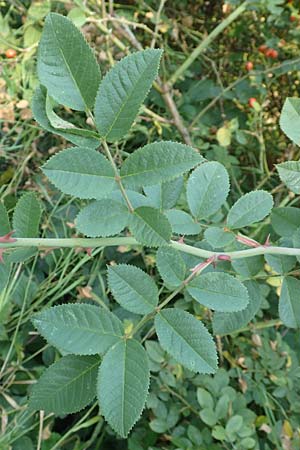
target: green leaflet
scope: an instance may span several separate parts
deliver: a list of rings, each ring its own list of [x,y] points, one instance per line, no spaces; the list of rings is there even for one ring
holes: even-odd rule
[[[99,371],[97,392],[101,411],[107,421],[110,425],[121,437],[126,438],[131,429],[139,418],[143,410],[148,392],[150,377],[147,354],[142,346],[136,341],[132,339],[128,339],[119,343],[109,350],[104,357],[101,365]]]
[[[265,255],[265,259],[268,264],[273,270],[279,274],[287,274],[289,271],[295,267],[297,261],[296,257],[292,256],[278,255]]]
[[[118,265],[108,267],[108,283],[111,291],[117,302],[124,308],[136,314],[148,314],[154,310],[158,303],[158,289],[155,283],[150,276],[137,267],[124,264],[120,264]]]
[[[215,373],[217,366],[217,355],[215,345],[210,334],[202,323],[189,313],[179,309],[171,308],[173,309],[164,309],[155,316],[155,328],[162,348],[172,356],[180,363],[192,371],[202,373]]]
[[[42,167],[44,173],[54,185],[64,193],[83,199],[101,199],[111,192],[115,186],[115,175],[112,167],[109,161],[101,154],[95,150],[79,147],[72,147],[58,153],[49,159]]]
[[[149,198],[142,194],[138,192],[126,189],[126,194],[133,208],[137,208],[141,206],[153,206]],[[107,197],[122,204],[127,207],[126,201],[125,200],[120,190],[119,189],[111,192]]]
[[[184,261],[181,256],[180,252],[170,247],[162,247],[158,249],[156,257],[156,264],[159,272],[164,282],[168,285],[174,287],[179,287],[185,279],[186,271],[186,266]]]
[[[300,145],[300,99],[296,98],[288,97],[285,101],[283,108],[281,112],[280,121],[280,126],[282,130],[295,144]]]
[[[277,170],[279,174],[280,179],[282,180],[291,191],[297,194],[300,194],[300,162],[298,161],[288,161],[283,163],[276,165]],[[299,118],[299,123],[300,121],[300,116]],[[300,141],[299,139],[299,143],[300,145]]]
[[[166,182],[155,184],[157,185],[145,186],[143,189],[148,198],[151,200],[153,206],[161,210],[164,210],[172,208],[176,205],[183,188],[183,177],[182,176]]]
[[[188,171],[196,165],[203,161],[203,157],[196,152],[193,148],[186,145],[175,142],[167,141],[155,142],[138,149],[127,158],[120,171],[122,180],[127,187],[132,188],[137,188],[141,186],[150,186],[161,182],[165,182],[171,180]]]
[[[78,146],[84,147],[95,148],[99,146],[99,140],[94,137],[90,136],[86,136],[78,135],[74,134],[74,129],[65,130],[53,127],[50,122],[47,116],[46,111],[46,90],[42,86],[38,86],[35,91],[32,100],[31,108],[35,119],[41,127],[48,131],[63,137],[67,140]]]
[[[295,207],[279,207],[273,209],[271,216],[271,224],[274,230],[279,236],[286,237],[291,237],[296,231],[299,226],[300,228],[300,209]]]
[[[174,234],[191,235],[196,235],[200,233],[201,229],[200,224],[195,222],[192,216],[185,212],[184,211],[172,209],[172,210],[165,211],[165,214],[171,224],[172,230]]]
[[[205,230],[204,235],[205,238],[210,245],[214,248],[222,248],[233,243],[235,240],[235,236],[233,233],[226,231],[222,228],[216,227],[210,227]]]
[[[300,304],[299,299],[300,285],[300,281],[293,277],[289,277],[284,278],[281,290],[279,302],[279,316],[282,321],[287,327],[296,328],[300,328]]]
[[[226,273],[220,272],[210,272],[201,275],[193,279],[187,286],[187,290],[192,297],[198,302],[214,310],[224,312],[232,312],[245,309],[249,301],[248,293],[246,287],[238,280],[234,277]]]
[[[164,214],[163,214],[158,210],[154,208],[146,206],[142,206],[134,210],[130,217],[129,229],[137,240],[144,245],[151,247],[158,247],[167,245],[171,238],[171,233],[172,231],[171,226]]]
[[[100,136],[92,130],[86,129],[77,128],[76,126],[60,117],[55,113],[54,109],[57,105],[54,99],[47,94],[46,99],[46,114],[49,121],[52,127],[56,129],[60,129],[69,133],[75,134],[92,138],[98,139],[98,146],[99,144],[99,140]]]
[[[6,234],[10,231],[10,226],[8,214],[6,208],[3,203],[0,202],[0,236],[2,236]]]
[[[249,302],[247,306],[244,310],[230,313],[215,312],[213,316],[213,330],[215,335],[223,335],[230,334],[247,325],[254,317],[260,308],[263,301],[263,297],[261,291],[260,286],[257,282],[253,281],[245,281],[244,283],[248,291],[249,297]]]
[[[228,214],[227,220],[227,224],[229,228],[233,229],[242,228],[246,226],[251,225],[262,220],[271,212],[273,205],[273,199],[271,195],[267,192],[262,190],[253,191],[244,195],[233,205]]]
[[[300,227],[296,229],[296,230],[293,234],[292,239],[293,243],[293,247],[298,248],[300,248]],[[300,255],[295,258],[299,261],[300,261]]]
[[[264,265],[264,257],[261,255],[257,255],[251,257],[235,259],[231,262],[231,264],[233,268],[236,272],[244,277],[250,278],[256,275],[259,271],[263,269]],[[245,249],[244,245],[242,248]]]
[[[39,228],[42,212],[40,203],[33,192],[29,192],[23,195],[18,201],[14,211],[13,220],[13,229],[15,230],[14,237],[34,238],[38,236],[39,232]],[[13,251],[9,256],[9,261],[14,263],[23,262],[37,253],[37,249],[32,247],[30,248],[19,248]]]
[[[40,203],[34,193],[30,192],[23,195],[18,201],[14,211],[13,220],[13,229],[15,230],[14,237],[34,238],[38,236],[39,230],[39,226],[42,212]],[[13,251],[9,256],[9,261],[13,263],[23,262],[37,253],[37,248],[20,248]]]
[[[228,173],[223,165],[217,162],[206,162],[194,170],[190,176],[187,185],[187,198],[189,207],[194,217],[199,219],[206,218],[218,211],[220,207],[224,204],[228,195],[230,185]]]
[[[124,229],[128,225],[130,218],[127,208],[122,204],[110,199],[103,199],[98,201],[97,201],[90,204],[81,210],[76,219],[76,226],[78,230],[87,236],[92,237],[103,237],[116,235]]]
[[[124,136],[129,130],[136,116],[158,73],[158,69],[162,51],[157,49],[149,49],[137,52],[124,58],[114,66],[106,75],[101,82],[97,95],[95,105],[95,120],[97,128],[101,136],[110,142],[115,142]]]
[[[10,264],[6,264],[6,263],[4,264],[0,264],[0,297],[1,299],[1,294],[4,292],[6,287],[9,280],[10,272],[11,272],[11,268]]]
[[[96,306],[85,304],[65,304],[46,309],[35,315],[32,320],[34,325],[42,336],[46,338],[49,343],[55,347],[65,352],[80,355],[103,354],[113,345],[120,341],[124,333],[123,325],[117,317],[111,312]]]
[[[35,410],[44,410],[46,414],[51,413],[58,415],[70,414],[79,411],[88,405],[94,398],[96,394],[96,389],[95,382],[100,361],[99,356],[82,356],[66,355],[47,369],[33,387],[29,402],[29,408]]]
[[[35,194],[30,192],[23,195],[18,201],[14,211],[13,220],[13,228],[15,231],[15,236],[18,237],[34,238],[37,237],[39,230],[39,225],[41,217],[41,206]]]
[[[41,39],[39,44],[37,69],[39,78],[41,82],[47,89],[50,95],[59,103],[76,110],[83,111],[93,108],[97,92],[101,77],[99,68],[92,50],[81,33],[69,19],[61,15],[54,13],[49,13],[46,19]]]

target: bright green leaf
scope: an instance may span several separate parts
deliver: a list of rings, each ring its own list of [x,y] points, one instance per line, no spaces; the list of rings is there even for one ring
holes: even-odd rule
[[[38,381],[33,387],[29,402],[29,408],[36,410],[44,410],[46,414],[51,413],[58,415],[70,414],[79,411],[88,405],[94,398],[96,394],[96,386],[95,382],[100,361],[99,357],[95,356],[90,356],[66,355],[47,369]]]
[[[79,147],[72,147],[58,153],[49,159],[42,167],[44,173],[54,185],[64,193],[83,199],[99,199],[104,197],[114,189],[115,185],[115,174],[109,161],[101,154],[95,150]]]
[[[118,265],[108,267],[108,283],[112,293],[118,303],[127,310],[137,314],[148,314],[154,310],[158,303],[158,290],[156,285],[150,276],[137,267],[124,264],[120,264]]]
[[[116,141],[123,137],[129,130],[158,73],[158,69],[162,51],[157,49],[149,49],[137,52],[124,58],[113,66],[101,82],[97,95],[95,105],[95,120],[97,128],[101,136],[110,142]]]
[[[99,371],[98,382],[98,395],[101,411],[107,421],[110,425],[121,437],[125,438],[128,434],[133,426],[139,418],[145,405],[149,384],[149,376],[148,357],[143,347],[136,340],[128,339],[119,343],[109,350],[104,357]]]
[[[251,225],[264,219],[271,212],[273,205],[273,200],[272,195],[265,191],[259,190],[257,191],[253,191],[244,195],[233,205],[228,214],[227,220],[227,224],[229,228],[233,229],[242,228]]]
[[[198,164],[203,161],[203,157],[196,152],[193,148],[180,143],[168,141],[155,142],[138,149],[127,158],[120,171],[122,180],[128,188],[136,188],[142,186],[150,186],[161,182],[165,182],[173,179],[186,172]]]
[[[187,185],[187,198],[190,209],[194,217],[199,219],[206,218],[217,212],[226,200],[229,190],[229,176],[224,166],[217,162],[206,162],[194,170],[190,176]]]
[[[174,309],[164,309],[155,316],[155,327],[161,346],[165,350],[180,363],[192,371],[202,373],[215,373],[217,366],[217,355],[215,345],[211,336],[203,324],[192,315],[185,311],[173,308]]]
[[[138,241],[143,244],[150,247],[157,247],[167,245],[171,238],[172,229],[170,224],[164,214],[163,214],[158,210],[154,208],[145,206],[146,207],[140,207],[134,210],[130,217],[129,229]]]
[[[300,328],[300,304],[299,300],[300,284],[300,280],[293,277],[285,277],[282,285],[281,290],[279,302],[279,316],[283,323],[287,326],[293,328]]]
[[[76,226],[78,230],[87,236],[92,237],[103,237],[116,235],[124,229],[128,225],[130,217],[127,208],[122,204],[110,199],[103,199],[98,201],[97,201],[90,204],[81,210],[76,219]]]
[[[193,279],[187,286],[187,290],[192,297],[198,302],[214,310],[224,312],[232,312],[245,309],[249,301],[248,293],[246,287],[236,278],[226,273],[220,272],[210,272],[201,275]]]
[[[44,336],[51,345],[65,352],[80,355],[103,354],[113,345],[120,341],[124,332],[122,324],[118,318],[111,312],[96,306],[85,304],[64,304],[43,310],[35,315],[32,320],[34,325],[42,336]]]
[[[47,89],[50,95],[59,103],[76,110],[83,111],[93,108],[100,81],[100,70],[93,52],[89,46],[81,33],[69,19],[61,15],[54,13],[50,13],[46,19],[39,47],[38,56],[38,75],[41,82]]]

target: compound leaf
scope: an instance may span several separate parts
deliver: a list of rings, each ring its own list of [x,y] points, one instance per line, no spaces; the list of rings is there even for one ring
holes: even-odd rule
[[[29,403],[30,408],[36,410],[44,410],[46,414],[51,413],[58,415],[70,414],[79,411],[88,405],[94,398],[96,394],[96,386],[95,382],[100,361],[99,356],[83,356],[67,355],[62,358],[51,366],[47,368],[33,388]]]
[[[92,237],[103,237],[116,235],[124,229],[128,225],[130,218],[127,208],[121,203],[108,199],[103,199],[98,201],[97,201],[90,204],[81,210],[76,219],[76,226],[78,230],[87,236]]]
[[[50,13],[46,18],[44,27],[38,50],[38,63],[37,68],[40,81],[47,89],[50,95],[59,103],[76,110],[83,111],[93,108],[97,92],[101,77],[99,68],[92,50],[81,33],[69,19],[61,15],[54,13]]]
[[[155,328],[162,348],[166,351],[180,363],[192,371],[202,373],[215,373],[217,366],[217,355],[215,346],[212,337],[204,325],[191,314],[183,310],[172,308],[174,309],[164,309],[155,316]]]
[[[300,194],[300,162],[298,161],[287,161],[280,164],[276,165],[277,170],[279,174],[280,179],[282,180],[291,191],[297,194]],[[300,122],[300,118],[299,116],[299,120]],[[299,143],[300,145],[300,140]]]
[[[194,170],[190,176],[187,185],[187,198],[189,207],[194,217],[199,219],[206,218],[218,211],[220,207],[224,204],[228,195],[230,185],[228,173],[223,165],[218,162],[206,162]]]
[[[300,304],[299,299],[300,285],[300,281],[293,277],[288,277],[290,276],[284,278],[281,289],[280,297],[279,302],[279,316],[283,323],[287,326],[293,328],[300,328]]]
[[[146,352],[140,343],[132,339],[127,339],[117,344],[106,353],[99,370],[98,383],[98,397],[101,411],[109,424],[121,437],[126,438],[131,429],[139,418],[144,407],[148,391],[150,377],[148,359]]]
[[[180,143],[168,141],[155,142],[138,149],[127,158],[120,171],[122,180],[128,188],[136,188],[142,186],[150,186],[161,182],[165,182],[173,179],[186,172],[198,164],[203,161],[203,157],[196,152],[193,148]]]
[[[116,141],[123,137],[129,130],[139,110],[158,73],[158,69],[162,51],[157,49],[149,49],[137,52],[124,58],[113,67],[106,75],[101,82],[97,95],[95,105],[95,120],[97,128],[101,136],[110,142]]]
[[[108,267],[108,283],[113,295],[118,303],[127,310],[137,314],[147,314],[153,311],[157,305],[158,301],[158,290],[156,285],[150,276],[137,267],[120,263],[119,265]]]
[[[252,224],[260,221],[266,217],[271,211],[273,206],[273,199],[271,195],[267,192],[262,190],[253,191],[244,195],[233,205],[228,214],[227,220],[227,224],[229,228],[234,229],[241,228]]]
[[[164,214],[154,208],[146,206],[142,206],[134,210],[130,217],[129,229],[138,241],[143,244],[150,247],[157,247],[167,245],[171,238],[172,229],[170,224]]]
[[[42,336],[46,338],[49,343],[55,347],[65,352],[80,355],[103,354],[113,345],[119,341],[124,333],[124,330],[121,322],[113,313],[96,306],[85,304],[65,304],[46,309],[40,312],[33,317],[32,322]]]
[[[49,159],[42,167],[44,173],[54,185],[64,193],[83,199],[99,199],[104,197],[114,189],[115,185],[115,174],[109,161],[101,154],[95,150],[79,147],[72,147],[58,153]]]
[[[192,297],[198,302],[214,310],[224,312],[232,312],[245,309],[249,301],[248,293],[246,287],[238,280],[234,277],[226,273],[220,272],[210,272],[201,275],[193,279],[187,286],[187,290]]]

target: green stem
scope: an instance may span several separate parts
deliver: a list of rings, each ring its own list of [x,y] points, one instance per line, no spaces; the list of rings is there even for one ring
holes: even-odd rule
[[[245,11],[248,3],[248,1],[246,0],[237,8],[225,19],[202,41],[193,51],[183,64],[179,67],[171,77],[168,84],[174,85],[176,82],[190,66],[198,57],[216,38],[220,34],[240,15]]]
[[[134,237],[111,237],[109,238],[19,238],[14,242],[10,242],[6,243],[0,242],[0,249],[21,248],[37,247],[38,248],[95,248],[111,246],[142,246]],[[261,246],[254,248],[230,252],[217,252],[209,251],[174,241],[170,241],[170,246],[179,251],[193,255],[197,257],[206,259],[214,256],[217,258],[221,255],[226,255],[230,257],[230,259],[238,259],[268,254],[292,256],[300,256],[300,248],[295,248],[271,246]]]

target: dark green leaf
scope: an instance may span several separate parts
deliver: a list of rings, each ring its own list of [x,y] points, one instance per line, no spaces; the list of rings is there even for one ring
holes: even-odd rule
[[[98,384],[98,395],[101,411],[110,425],[121,437],[125,438],[140,416],[145,404],[149,385],[149,376],[148,357],[143,347],[135,340],[129,339],[121,342],[110,349],[104,357],[99,371]]]
[[[129,228],[136,239],[143,244],[150,247],[157,247],[167,245],[171,238],[171,233],[172,231],[171,226],[164,214],[163,214],[158,210],[154,208],[145,206],[135,209],[130,218]]]
[[[54,185],[64,193],[83,199],[99,199],[104,197],[114,189],[115,185],[115,175],[112,167],[110,163],[103,155],[96,151],[88,148],[76,147],[72,147],[58,153],[49,159],[42,167],[44,173]]]
[[[124,330],[121,322],[115,315],[108,311],[96,306],[85,304],[65,304],[46,309],[35,315],[32,321],[37,330],[45,337],[50,344],[65,352],[80,355],[103,354],[113,345],[120,341],[124,333]]]
[[[101,136],[110,142],[116,141],[123,137],[129,130],[136,116],[158,73],[158,69],[162,51],[157,49],[149,49],[134,53],[124,58],[114,66],[106,75],[102,81],[99,88],[95,104],[95,119],[97,128]]]
[[[95,382],[100,361],[99,357],[95,356],[84,356],[66,355],[47,369],[38,381],[34,386],[32,392],[29,402],[29,408],[36,410],[44,410],[47,414],[51,412],[57,415],[61,415],[73,413],[82,409],[90,403],[94,398],[96,394],[96,386]]]
[[[215,345],[211,336],[203,324],[192,315],[185,311],[172,308],[174,309],[164,309],[155,316],[155,327],[161,346],[180,363],[192,371],[203,373],[215,373],[217,366],[217,355]]]
[[[147,314],[153,311],[157,305],[158,301],[158,290],[156,285],[150,276],[137,267],[124,264],[117,265],[108,267],[108,283],[114,297],[121,306],[131,312],[138,314]]]
[[[47,89],[50,95],[59,103],[76,110],[83,111],[93,108],[100,80],[100,70],[92,50],[81,33],[69,19],[61,15],[54,13],[50,13],[46,19],[39,47],[38,56],[38,75],[41,82]]]

